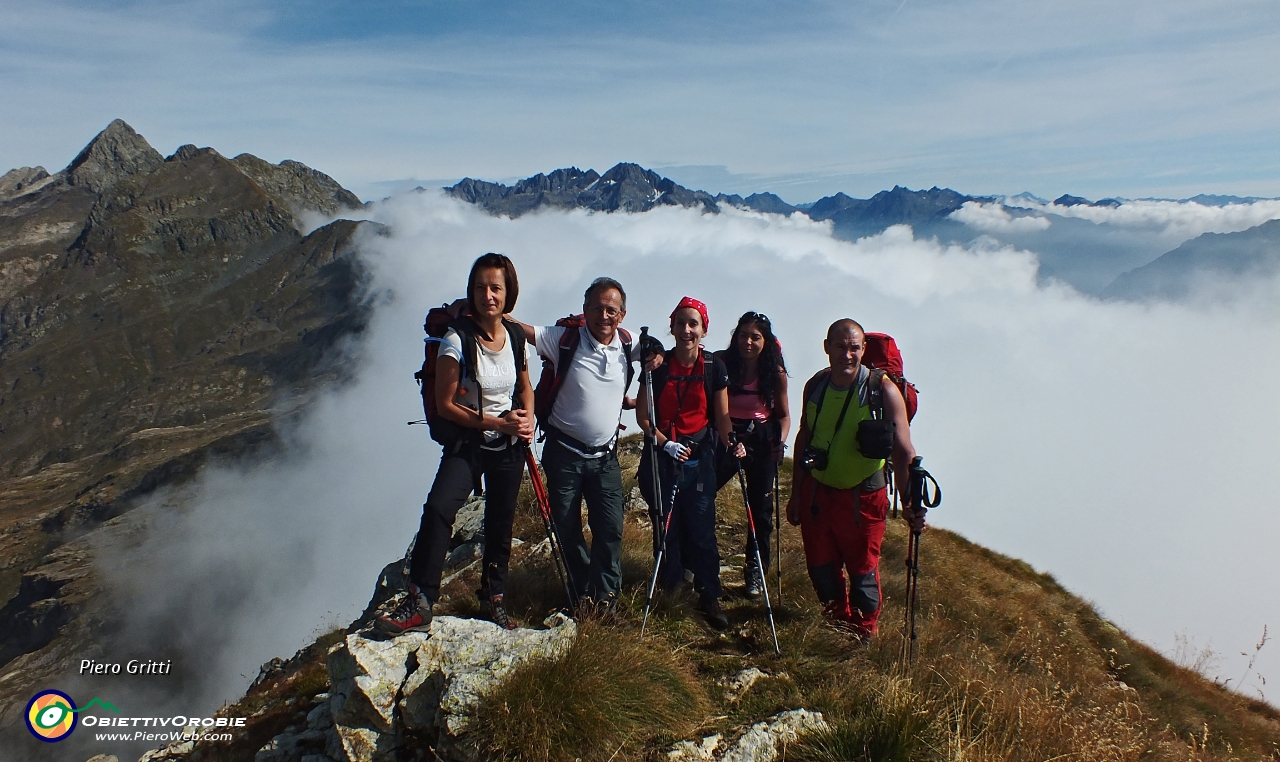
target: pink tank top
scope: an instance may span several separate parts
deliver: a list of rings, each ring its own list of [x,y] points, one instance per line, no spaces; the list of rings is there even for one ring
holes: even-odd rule
[[[729,389],[728,410],[729,418],[747,420],[751,419],[762,420],[768,420],[770,416],[769,406],[764,398],[757,393],[759,384],[758,379],[752,383],[742,385],[741,390],[746,393],[734,394],[733,389]]]

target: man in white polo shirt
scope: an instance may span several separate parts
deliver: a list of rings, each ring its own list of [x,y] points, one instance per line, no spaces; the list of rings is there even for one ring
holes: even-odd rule
[[[620,282],[602,276],[591,283],[584,296],[585,327],[523,326],[529,341],[535,344],[539,355],[554,364],[561,380],[543,427],[547,435],[542,461],[552,513],[575,589],[598,606],[613,607],[621,588],[621,551],[624,511],[622,476],[616,449],[621,411],[634,405],[626,396],[633,374],[630,337],[618,329],[625,315],[626,297]],[[561,353],[573,342],[573,337],[562,343],[566,330],[579,332],[567,371],[560,372]],[[583,534],[580,503],[585,498],[592,541],[589,550]]]

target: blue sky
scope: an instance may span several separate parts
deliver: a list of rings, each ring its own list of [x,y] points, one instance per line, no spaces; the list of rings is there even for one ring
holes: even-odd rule
[[[949,186],[967,192],[1184,197],[1201,192],[1280,196],[1280,17],[1274,2],[946,2],[530,2],[17,2],[0,2],[0,168],[37,164],[56,170],[112,118],[123,117],[165,154],[186,142],[212,146],[230,156],[245,150],[273,161],[294,158],[329,173],[367,199],[401,185],[477,177],[504,180],[571,165],[603,170],[619,161],[635,161],[712,192],[774,191],[797,203],[841,190],[862,197],[899,183],[910,187]]]

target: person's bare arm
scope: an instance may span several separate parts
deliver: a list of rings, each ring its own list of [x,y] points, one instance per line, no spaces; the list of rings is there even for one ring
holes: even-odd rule
[[[915,513],[909,503],[910,497],[910,482],[909,469],[911,461],[917,455],[911,440],[909,421],[905,403],[898,387],[886,379],[882,387],[883,400],[886,417],[894,422],[893,464],[895,484],[903,507],[903,517],[918,531],[923,530],[923,516],[916,527]]]
[[[442,355],[436,360],[436,380],[435,391],[437,408],[442,416],[451,421],[467,428],[489,431],[496,431],[511,436],[521,436],[519,419],[515,417],[500,418],[489,416],[458,404],[455,399],[460,381],[460,364],[454,358]]]
[[[805,419],[802,414],[793,453],[792,489],[786,509],[788,522],[794,525],[800,525],[800,507],[798,496],[803,491],[802,486],[807,480],[812,478],[811,474],[803,469],[799,462],[799,457],[809,445],[811,435]]]
[[[526,340],[528,344],[533,345],[536,353],[536,339],[534,326],[515,320],[508,315],[507,318],[518,324],[523,332]]]
[[[638,391],[636,403],[636,415],[637,423],[642,432],[647,436],[653,436],[652,427],[652,423],[649,418],[649,408],[646,387],[642,385]],[[661,446],[661,441],[657,444]]]
[[[789,435],[791,423],[788,396],[788,379],[785,372],[779,372],[779,378],[778,395],[774,409],[774,414],[780,430],[779,442],[775,451],[775,460],[781,462],[784,456],[785,444]]]
[[[531,441],[536,423],[534,413],[535,398],[534,389],[530,381],[527,364],[520,371],[518,380],[520,391],[520,409],[514,410],[513,414],[519,422],[519,431],[516,435],[528,442]]]

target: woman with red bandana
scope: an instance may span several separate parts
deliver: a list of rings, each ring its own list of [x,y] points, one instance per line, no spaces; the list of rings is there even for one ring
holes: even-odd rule
[[[674,510],[665,541],[666,550],[658,580],[665,591],[676,589],[686,567],[694,573],[694,586],[699,595],[699,610],[713,627],[724,629],[729,623],[721,608],[720,559],[715,533],[716,445],[732,450],[739,458],[745,455],[741,445],[730,445],[731,424],[728,413],[728,375],[724,363],[701,347],[708,325],[707,305],[686,295],[671,314],[671,331],[676,343],[674,349],[665,353],[665,361],[653,374],[655,421],[649,420],[647,392],[642,387],[637,405],[637,421],[644,432],[656,438],[658,452],[646,448],[640,467],[639,481],[656,527]],[[651,487],[655,456],[663,495],[653,497]]]

